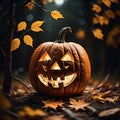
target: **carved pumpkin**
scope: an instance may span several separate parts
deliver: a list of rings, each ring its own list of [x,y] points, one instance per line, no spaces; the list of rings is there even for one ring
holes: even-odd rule
[[[85,89],[90,78],[90,74],[91,70],[89,59],[87,54],[83,47],[73,42],[65,42],[65,34],[68,30],[70,33],[71,29],[70,27],[64,27],[59,33],[58,40],[55,42],[46,42],[39,45],[34,52],[31,59],[30,64],[29,72],[30,78],[31,83],[34,89],[39,92],[46,94],[46,95],[57,96],[61,97],[62,96],[70,96],[82,93],[84,89]]]

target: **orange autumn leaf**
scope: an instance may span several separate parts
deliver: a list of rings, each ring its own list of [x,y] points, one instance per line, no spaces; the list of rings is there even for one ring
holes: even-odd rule
[[[105,11],[105,15],[108,19],[112,19],[110,18],[114,19],[115,17],[115,15],[113,11],[109,9]]]
[[[34,116],[45,116],[47,114],[45,112],[39,109],[35,109],[35,110],[28,106],[25,106],[23,110],[19,110],[18,113],[21,117],[29,116],[33,117]]]
[[[40,28],[44,22],[45,21],[36,21],[32,23],[31,28],[32,31],[37,32],[44,31],[42,30],[44,29]]]
[[[25,21],[21,21],[17,26],[17,31],[19,31],[26,30],[27,24]]]
[[[119,3],[119,1],[117,0],[110,0],[110,1],[115,3]]]
[[[80,109],[84,110],[84,107],[88,106],[90,103],[88,103],[83,100],[76,101],[75,99],[70,98],[70,104],[72,105],[69,105],[70,107],[76,109],[74,110],[79,110]]]
[[[63,101],[59,100],[60,101],[50,100],[46,100],[48,101],[44,101],[42,102],[46,105],[44,106],[45,108],[49,107],[55,109],[59,106],[63,107],[61,106],[63,106]]]
[[[18,38],[14,38],[11,43],[11,52],[19,48],[20,44],[20,39]]]
[[[36,0],[31,0],[31,1],[27,3],[25,7],[26,7],[30,10],[32,10],[33,9],[35,5],[34,2]]]
[[[51,10],[51,14],[52,18],[56,19],[55,20],[59,19],[64,18],[62,14],[58,11],[57,10],[53,10],[52,12]]]
[[[106,17],[103,16],[99,16],[99,21],[100,25],[104,25],[102,24],[108,25],[109,21]]]
[[[25,35],[23,39],[25,44],[29,46],[33,47],[33,40],[31,36],[29,35]]]
[[[102,10],[100,6],[96,4],[93,4],[92,9],[94,11],[97,13],[100,13],[101,11]]]
[[[93,17],[93,24],[98,24],[99,22],[99,18],[97,17]]]
[[[46,5],[48,3],[46,2],[52,3],[54,1],[52,0],[41,0],[42,4]]]
[[[93,31],[94,38],[95,36],[97,39],[101,39],[102,40],[104,36],[101,29],[98,28],[94,30]]]
[[[106,4],[107,7],[111,7],[111,1],[109,0],[101,0],[102,4],[103,2],[105,6]]]

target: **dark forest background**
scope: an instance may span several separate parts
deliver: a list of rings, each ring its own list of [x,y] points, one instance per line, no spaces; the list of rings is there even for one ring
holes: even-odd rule
[[[28,46],[27,46],[21,42],[21,45],[19,49],[13,52],[13,59],[12,66],[14,74],[18,76],[24,75],[28,75],[28,73],[30,58],[35,48],[40,44],[47,41],[55,41],[57,38],[58,33],[61,28],[66,26],[70,26],[72,29],[73,33],[71,34],[67,34],[66,39],[67,42],[72,41],[82,45],[86,50],[89,56],[91,62],[92,72],[92,77],[96,77],[99,79],[100,77],[104,77],[109,74],[113,80],[120,80],[120,32],[116,37],[115,35],[114,41],[116,41],[116,47],[106,45],[107,36],[108,37],[110,32],[116,25],[120,25],[120,16],[115,17],[115,19],[110,21],[108,25],[106,26],[102,25],[102,29],[104,33],[104,37],[103,40],[99,40],[94,37],[92,33],[93,29],[96,27],[92,22],[93,15],[94,15],[92,10],[91,9],[92,4],[96,3],[98,1],[96,0],[64,0],[64,4],[58,5],[54,2],[47,6],[46,7],[54,10],[55,9],[59,10],[63,15],[64,19],[57,20],[53,20],[50,16],[48,12],[46,12],[41,9],[36,7],[32,10],[31,11],[27,8],[24,7],[21,11],[19,11],[19,7],[23,5],[23,0],[16,0],[15,3],[16,3],[15,7],[16,7],[15,11],[16,11],[15,21],[14,25],[16,25],[21,21],[26,21],[28,24],[28,26],[36,20],[44,20],[45,22],[42,26],[42,27],[44,31],[43,32],[35,33],[30,31],[29,34],[33,37],[34,41],[34,47],[32,48]],[[7,17],[8,9],[8,0],[3,0],[5,1],[0,1],[0,44],[5,41],[7,34],[7,21],[8,15]],[[0,49],[0,76],[4,75],[4,64],[6,64],[4,61],[4,55],[2,51],[6,46],[7,45],[2,46],[1,44]],[[78,39],[75,35],[75,34],[79,29],[83,29],[85,31],[86,35],[84,39]],[[120,9],[120,3],[116,5],[112,5],[110,9],[113,10]],[[20,33],[15,32],[13,37],[20,36]],[[103,6],[103,8],[105,7],[107,6]]]

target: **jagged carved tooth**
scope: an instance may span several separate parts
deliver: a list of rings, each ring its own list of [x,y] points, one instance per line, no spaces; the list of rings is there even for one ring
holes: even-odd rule
[[[53,86],[48,80],[48,86],[51,88],[53,88]]]
[[[59,82],[58,85],[59,89],[60,88],[64,87],[63,82]]]

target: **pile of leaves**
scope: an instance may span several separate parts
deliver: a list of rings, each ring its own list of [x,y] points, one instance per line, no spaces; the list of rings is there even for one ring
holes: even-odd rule
[[[97,81],[91,81],[88,85],[86,89],[81,95],[63,98],[54,98],[50,96],[45,96],[35,92],[32,88],[29,89],[24,86],[19,84],[15,84],[12,89],[11,91],[11,95],[5,97],[2,93],[1,91],[0,96],[0,106],[1,120],[17,120],[15,119],[22,120],[40,120],[38,119],[45,120],[73,120],[92,120],[105,119],[109,120],[110,119],[119,120],[120,118],[120,82],[115,83],[114,85],[109,82],[108,80],[105,80],[101,82]]]

